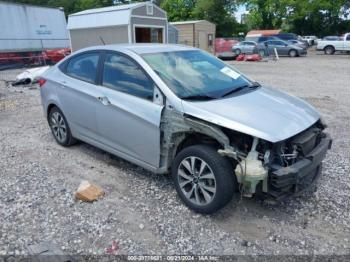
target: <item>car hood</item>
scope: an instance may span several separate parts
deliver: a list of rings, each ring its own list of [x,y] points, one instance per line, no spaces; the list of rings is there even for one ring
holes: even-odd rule
[[[313,107],[302,100],[295,97],[274,89],[266,87],[261,87],[256,90],[246,93],[221,99],[206,101],[182,101],[183,109],[185,114],[240,132],[254,136],[274,143],[291,137],[301,132],[309,127],[319,120],[320,115]]]

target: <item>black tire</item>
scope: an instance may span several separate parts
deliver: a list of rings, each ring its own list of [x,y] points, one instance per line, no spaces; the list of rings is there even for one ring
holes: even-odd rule
[[[57,107],[53,107],[50,111],[48,117],[48,122],[52,133],[57,143],[63,146],[67,147],[72,145],[76,143],[77,141],[72,135],[67,121],[64,115],[61,110]],[[63,134],[58,131],[55,127],[54,118],[55,120],[56,116],[60,116],[59,120],[64,122],[62,122],[65,126],[65,135],[64,137],[61,135],[61,140],[59,134]],[[63,130],[63,125],[62,128]]]
[[[232,198],[238,187],[234,172],[232,165],[227,158],[222,157],[214,148],[206,145],[194,145],[184,149],[175,157],[171,171],[176,190],[182,200],[188,207],[197,212],[207,214],[211,214],[224,207]],[[207,203],[195,204],[196,200],[191,200],[191,196],[197,192],[202,201],[206,202],[204,191],[212,193],[203,189],[203,184],[207,189],[206,180],[205,182],[198,171],[197,176],[198,174],[197,182],[193,181],[187,185],[192,188],[195,186],[200,189],[189,191],[193,192],[188,199],[180,185],[180,182],[183,178],[179,173],[181,169],[183,161],[187,161],[191,157],[197,158],[200,167],[201,162],[199,161],[204,160],[208,167],[205,175],[208,176],[207,174],[214,175],[215,179],[212,183],[215,183],[216,192],[212,196],[211,201]],[[195,175],[188,175],[195,179]]]
[[[239,49],[234,49],[233,52],[235,55],[236,56],[240,55],[241,54],[241,50]]]
[[[333,55],[335,52],[335,48],[332,46],[326,46],[324,49],[324,53],[327,55]]]
[[[298,55],[298,51],[294,49],[291,49],[289,52],[289,56],[292,57],[297,57]]]

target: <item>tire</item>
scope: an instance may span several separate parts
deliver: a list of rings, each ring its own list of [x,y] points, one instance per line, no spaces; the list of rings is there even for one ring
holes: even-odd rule
[[[233,169],[228,159],[225,158],[218,154],[214,148],[206,145],[194,145],[184,149],[175,157],[171,171],[176,190],[182,200],[188,207],[197,212],[207,214],[211,214],[224,207],[232,198],[236,188],[238,188]],[[194,172],[190,171],[192,166],[194,166]],[[200,173],[202,165],[203,162],[204,168]]]
[[[77,141],[72,135],[67,121],[64,115],[61,110],[57,107],[53,107],[50,111],[48,116],[48,120],[51,131],[57,143],[63,146],[67,147],[72,145],[76,143]]]
[[[241,54],[241,50],[239,49],[235,49],[234,48],[233,53],[237,56]]]
[[[289,56],[291,57],[295,57],[298,56],[298,52],[294,49],[291,49],[289,52]]]
[[[265,57],[266,55],[266,54],[265,50],[262,49],[258,51],[258,53],[261,57]]]
[[[327,55],[333,55],[335,52],[335,48],[332,46],[326,46],[324,49],[324,53]]]

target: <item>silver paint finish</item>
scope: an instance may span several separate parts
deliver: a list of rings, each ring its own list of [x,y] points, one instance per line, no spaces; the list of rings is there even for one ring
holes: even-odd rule
[[[177,174],[177,178],[182,192],[187,199],[193,203],[197,205],[207,205],[211,203],[215,196],[216,192],[216,180],[213,172],[209,165],[205,161],[200,158],[191,156],[185,159],[180,163]]]
[[[58,69],[60,63],[47,71],[43,76],[48,80],[41,90],[42,101],[46,115],[50,104],[58,106],[66,117],[72,133],[74,137],[94,145],[154,172],[165,172],[167,168],[160,165],[161,146],[160,133],[161,115],[164,107],[159,100],[152,102],[100,86],[93,85],[66,75]],[[180,115],[186,114],[208,122],[208,128],[211,123],[273,142],[284,140],[308,128],[320,118],[316,110],[311,106],[299,99],[276,90],[264,87],[251,92],[216,100],[191,102],[182,100],[175,95],[143,59],[140,55],[145,53],[190,50],[198,50],[190,47],[177,45],[147,44],[119,45],[102,46],[87,48],[74,53],[66,59],[78,53],[90,50],[112,50],[120,52],[133,58],[149,75],[164,96],[168,108]]]
[[[204,102],[193,102],[183,101],[184,112],[212,123],[266,140],[272,142],[277,142],[288,138],[308,128],[318,120],[320,116],[314,108],[300,99],[270,88],[262,87],[257,90],[244,94],[223,99],[215,100]]]

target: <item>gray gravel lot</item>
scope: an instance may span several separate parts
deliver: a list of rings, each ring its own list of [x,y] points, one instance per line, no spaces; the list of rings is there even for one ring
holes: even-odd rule
[[[27,254],[26,246],[44,241],[53,242],[66,252],[72,254],[104,254],[113,241],[119,242],[117,254],[262,254],[350,254],[350,55],[323,56],[312,53],[306,57],[292,59],[284,58],[277,62],[230,62],[250,77],[262,83],[288,92],[306,100],[320,110],[329,126],[328,131],[334,139],[333,147],[324,162],[323,174],[319,182],[317,193],[308,192],[275,206],[269,206],[256,199],[244,199],[238,202],[233,201],[225,208],[214,215],[204,216],[192,212],[181,203],[168,176],[155,175],[83,142],[70,148],[64,148],[55,143],[43,115],[38,87],[7,87],[5,80],[13,80],[18,70],[0,71],[0,254]],[[104,198],[91,204],[74,201],[73,193],[84,178],[99,185],[107,192]]]

